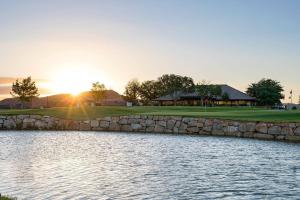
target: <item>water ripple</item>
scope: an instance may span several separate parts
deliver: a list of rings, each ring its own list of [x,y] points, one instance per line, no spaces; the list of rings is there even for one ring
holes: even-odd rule
[[[202,137],[175,135],[113,133],[85,132],[12,132],[2,131],[0,135],[0,193],[10,194],[21,199],[39,200],[44,199],[101,199],[105,200],[118,199],[152,199],[156,200],[173,199],[292,199],[300,199],[299,193],[300,189],[300,148],[299,144],[291,144],[278,142],[219,137]]]

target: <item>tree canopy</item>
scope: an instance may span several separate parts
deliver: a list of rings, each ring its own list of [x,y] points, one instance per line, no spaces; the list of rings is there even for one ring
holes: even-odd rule
[[[188,92],[193,90],[195,85],[193,79],[189,77],[172,74],[165,74],[163,75],[157,79],[157,85],[159,93],[160,96],[170,94],[172,95],[175,92],[179,91]]]
[[[223,95],[222,94],[222,90],[220,86],[218,85],[214,85],[209,83],[205,81],[203,81],[199,83],[195,86],[197,92],[201,99],[203,106],[204,100],[210,100],[214,97]]]
[[[139,97],[140,83],[137,79],[132,79],[132,80],[128,82],[125,88],[125,92],[124,93],[126,97],[127,100],[132,101],[137,101]]]
[[[25,102],[30,102],[34,97],[38,97],[39,96],[38,89],[34,80],[33,82],[30,76],[21,80],[17,79],[12,85],[12,90],[10,93],[12,96],[18,98],[22,103],[22,108],[24,103]]]
[[[105,99],[105,93],[106,89],[105,85],[98,82],[94,82],[96,83],[92,83],[91,93],[95,102],[97,102],[103,99],[104,97]]]
[[[281,103],[281,99],[285,98],[283,97],[285,96],[281,93],[284,91],[282,85],[277,81],[270,79],[263,79],[259,81],[260,82],[250,84],[246,92],[249,95],[256,98],[257,102],[258,105],[265,106],[272,106],[276,104]]]
[[[152,100],[159,97],[159,91],[157,90],[158,86],[158,82],[153,80],[149,80],[151,81],[145,81],[140,85],[139,92],[138,92],[141,99],[145,104],[147,104]]]

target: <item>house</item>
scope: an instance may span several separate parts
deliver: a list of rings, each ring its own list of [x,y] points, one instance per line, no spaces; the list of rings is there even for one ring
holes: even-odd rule
[[[216,96],[209,100],[206,100],[206,103],[211,105],[230,106],[248,106],[255,105],[256,99],[232,87],[225,84],[221,84],[223,85],[219,85],[221,89],[222,93],[222,96]],[[201,97],[200,97],[196,91],[188,93],[186,93],[178,91],[173,94],[166,95],[153,100],[153,101],[157,102],[161,105],[201,105],[202,103]],[[227,94],[228,98],[224,99],[223,94]]]
[[[60,107],[74,106],[80,103],[90,105],[93,100],[92,95],[88,92],[83,92],[83,93],[76,97],[70,94],[60,94],[43,97],[39,97],[33,98],[31,102],[25,102],[23,106],[25,108],[38,108],[45,107],[43,108]],[[121,95],[116,92],[112,90],[106,90],[105,93],[105,98],[100,102],[93,102],[97,105],[116,106],[125,106],[126,102]],[[16,98],[8,98],[1,101],[0,102],[0,109],[21,108],[22,108],[22,103]]]

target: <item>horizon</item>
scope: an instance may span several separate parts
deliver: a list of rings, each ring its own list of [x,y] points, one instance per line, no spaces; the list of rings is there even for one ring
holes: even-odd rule
[[[207,80],[215,84],[227,84],[244,92],[249,84],[265,78],[270,78],[278,81],[284,86],[286,98],[282,102],[289,102],[289,91],[293,90],[293,103],[298,102],[300,91],[299,84],[300,62],[298,58],[300,51],[299,43],[300,39],[299,12],[300,2],[294,0],[284,1],[217,1],[218,3],[210,1],[137,1],[133,0],[120,2],[106,1],[72,1],[68,0],[58,1],[43,1],[30,0],[26,1],[0,1],[0,22],[2,29],[0,36],[0,68],[2,72],[0,78],[0,99],[10,96],[8,90],[13,79],[30,76],[41,84],[41,95],[47,95],[49,90],[59,93],[70,91],[73,84],[78,84],[79,90],[88,90],[92,82],[98,81],[105,84],[108,89],[112,89],[122,94],[126,83],[133,78],[137,78],[141,81],[148,80],[153,80],[163,74],[177,74],[192,77],[195,82]],[[45,80],[51,85],[43,85]]]

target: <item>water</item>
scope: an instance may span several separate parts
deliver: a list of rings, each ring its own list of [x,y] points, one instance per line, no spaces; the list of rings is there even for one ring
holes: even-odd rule
[[[300,145],[279,142],[232,138],[149,134],[110,133],[92,132],[2,132],[0,134],[0,192],[18,197],[18,199],[154,199],[246,199],[300,199]]]

